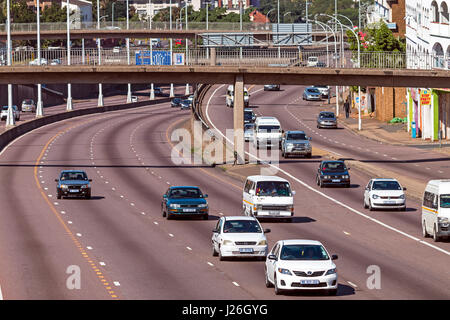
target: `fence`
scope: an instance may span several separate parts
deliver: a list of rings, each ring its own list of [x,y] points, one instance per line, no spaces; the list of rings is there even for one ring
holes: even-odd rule
[[[346,68],[395,69],[417,69],[424,70],[439,69],[450,70],[450,57],[419,53],[371,52],[361,52],[359,65],[357,53],[349,50],[336,54],[331,50],[300,50],[293,48],[272,48],[260,49],[218,48],[214,49],[200,48],[187,49],[183,48],[177,48],[170,51],[166,49],[154,49],[130,48],[130,65],[175,65],[180,64],[192,66],[204,66],[208,65],[225,66],[293,67]],[[98,49],[94,48],[83,49],[74,47],[71,51],[71,65],[85,65],[94,66],[99,65],[99,58]],[[101,65],[128,65],[126,48],[115,48],[113,49],[101,49],[100,54]],[[67,49],[41,49],[41,65],[50,65],[54,66],[67,65]],[[21,66],[38,65],[36,49],[29,50],[17,50],[12,52],[12,66]],[[0,50],[0,65],[6,65],[6,50]],[[139,61],[139,57],[145,57]]]

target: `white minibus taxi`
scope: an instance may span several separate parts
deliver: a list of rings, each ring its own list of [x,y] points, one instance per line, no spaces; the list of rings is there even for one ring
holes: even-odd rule
[[[227,89],[226,98],[226,103],[227,107],[234,107],[234,87],[233,85],[229,85]],[[244,87],[244,107],[248,107],[249,105],[249,98],[250,96],[247,88]]]
[[[254,146],[258,149],[261,146],[281,148],[282,132],[281,124],[277,118],[273,117],[257,117],[255,121],[254,131],[253,136],[254,137],[253,142]]]
[[[442,237],[450,237],[450,179],[445,180],[430,180],[427,185],[424,192],[422,206],[422,212],[421,219],[423,236],[425,237],[432,236],[435,242],[439,241]]]
[[[243,193],[243,213],[248,216],[253,216],[259,218],[284,218],[290,222],[294,214],[294,201],[293,196],[296,191],[292,191],[289,182],[285,179],[275,176],[268,176],[256,175],[254,176],[248,176],[245,183]]]

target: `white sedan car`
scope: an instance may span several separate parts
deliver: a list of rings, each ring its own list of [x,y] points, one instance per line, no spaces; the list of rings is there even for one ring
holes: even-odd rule
[[[229,216],[227,217],[221,217],[213,231],[212,240],[212,245],[213,257],[218,255],[221,261],[228,257],[257,257],[263,260],[267,255],[268,249],[267,240],[264,234],[270,232],[270,229],[263,230],[257,219],[253,217],[239,216]]]
[[[336,267],[332,260],[338,259],[337,255],[330,256],[325,248],[319,241],[307,240],[280,240],[275,245],[267,257],[265,265],[265,281],[266,287],[275,287],[275,294],[280,294],[286,290],[325,290],[329,295],[337,295],[338,279]]]
[[[404,191],[406,188],[402,187],[399,182],[395,179],[371,179],[367,185],[364,192],[364,208],[369,208],[369,210],[380,209],[398,209],[403,211],[406,210],[406,201]]]

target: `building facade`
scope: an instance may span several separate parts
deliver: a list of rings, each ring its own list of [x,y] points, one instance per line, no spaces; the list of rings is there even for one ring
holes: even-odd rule
[[[66,4],[69,3],[69,7],[70,11],[74,12],[72,17],[77,20],[75,21],[82,22],[92,22],[92,2],[88,0],[71,0],[67,1],[61,1],[61,7],[64,8],[68,5]]]
[[[403,0],[375,0],[375,13],[378,19],[382,19],[386,22],[389,29],[393,32],[394,36],[404,37],[406,32],[405,12],[406,8],[405,5],[407,1]]]
[[[407,63],[408,68],[450,69],[450,35],[449,10],[450,0],[407,0],[405,17],[406,25],[406,39],[408,56]],[[418,138],[434,140],[450,138],[450,123],[449,119],[450,109],[450,94],[449,89],[433,88],[408,88],[408,130]]]

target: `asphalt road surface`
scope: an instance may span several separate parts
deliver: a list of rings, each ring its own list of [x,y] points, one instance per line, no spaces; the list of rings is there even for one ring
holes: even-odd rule
[[[273,230],[267,235],[270,248],[279,239],[300,238],[320,240],[331,254],[339,254],[337,263],[339,279],[338,297],[330,297],[315,293],[300,293],[278,296],[264,286],[264,261],[222,261],[212,256],[211,231],[221,215],[240,215],[242,208],[242,182],[223,174],[222,170],[204,166],[174,165],[171,157],[173,144],[170,140],[172,130],[189,117],[191,112],[173,108],[167,103],[158,105],[72,119],[38,129],[15,141],[0,156],[0,200],[2,207],[0,218],[0,285],[3,299],[295,299],[448,299],[450,274],[448,267],[450,246],[448,242],[434,243],[420,236],[419,204],[409,200],[407,212],[372,212],[362,209],[362,189],[370,177],[361,172],[352,171],[352,189],[330,188],[319,190],[314,183],[314,174],[320,159],[294,159],[282,162],[280,175],[288,178],[297,192],[295,199],[296,212],[293,223],[263,222],[263,227]],[[254,87],[251,102],[259,114],[278,116],[285,129],[300,127],[287,109],[301,121],[315,118],[316,105],[299,102],[294,106],[289,105],[302,94],[301,88],[291,87],[281,93],[256,91],[261,88]],[[196,185],[209,195],[210,220],[165,220],[161,214],[162,195],[170,185]],[[93,180],[92,199],[56,199],[55,180],[62,169],[82,168]],[[224,88],[214,87],[207,112],[213,124],[222,130],[232,125],[232,110],[225,107]],[[381,289],[369,289],[367,268],[374,265],[381,269]],[[81,289],[69,289],[68,284],[74,266],[80,268]],[[326,134],[346,141],[357,138],[345,130],[328,130]],[[319,144],[322,139],[313,135],[313,143]],[[367,159],[374,159],[375,155],[367,154]],[[395,153],[391,157],[403,156]]]

